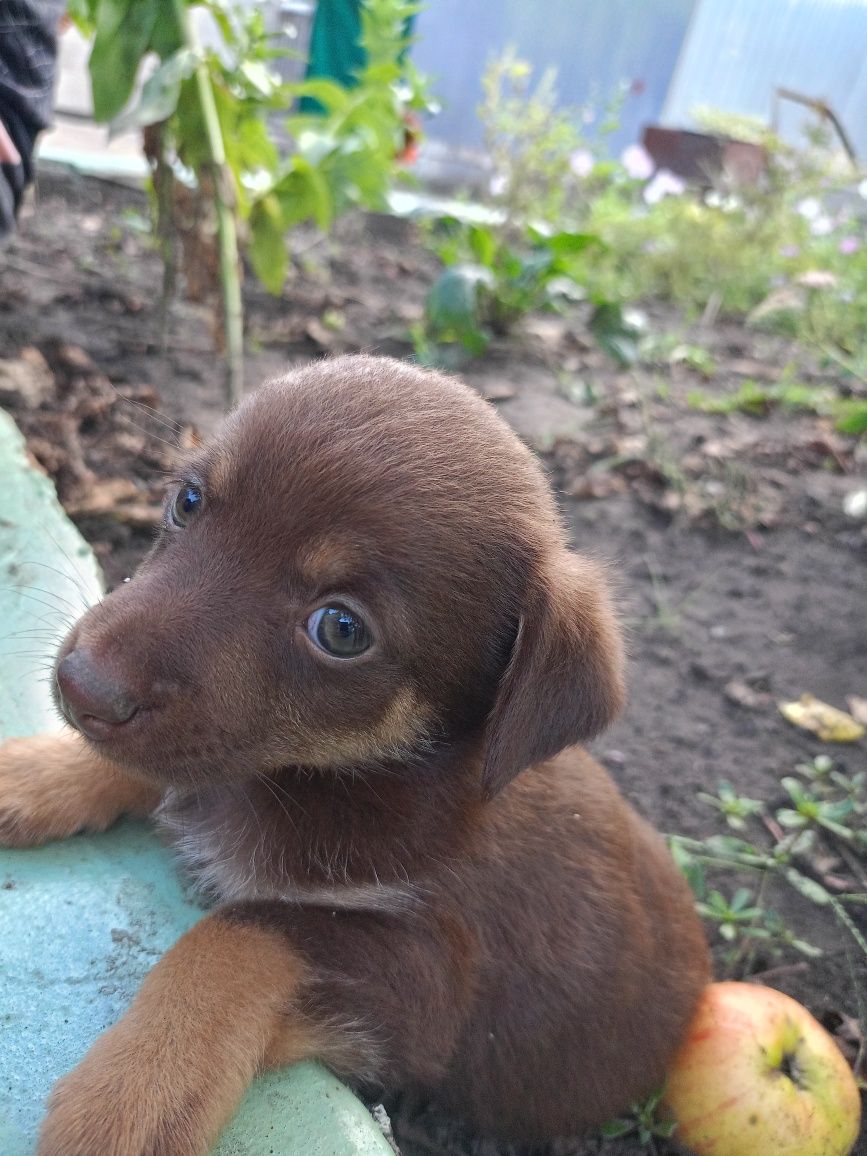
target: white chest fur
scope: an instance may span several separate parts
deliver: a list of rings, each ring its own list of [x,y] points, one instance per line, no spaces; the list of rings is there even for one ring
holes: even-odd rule
[[[312,862],[310,873],[289,869],[286,842],[266,827],[251,809],[250,814],[229,817],[210,807],[207,800],[193,799],[168,791],[154,817],[166,833],[202,892],[219,902],[277,900],[300,905],[395,914],[413,909],[423,901],[423,889],[410,883],[353,882],[334,862]]]

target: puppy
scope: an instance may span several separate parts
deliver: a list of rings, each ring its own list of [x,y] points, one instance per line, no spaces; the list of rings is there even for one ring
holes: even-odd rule
[[[659,838],[626,804],[604,771],[575,744],[604,728],[623,702],[621,639],[600,572],[568,550],[552,496],[533,456],[484,401],[456,381],[388,360],[348,357],[313,365],[259,389],[232,414],[213,443],[186,462],[169,493],[159,539],[133,579],[84,615],[61,647],[55,675],[57,705],[73,730],[60,736],[10,742],[0,752],[0,828],[8,844],[27,845],[107,826],[123,813],[153,813],[218,903],[152,970],[130,1010],[56,1087],[40,1137],[40,1156],[199,1156],[207,1152],[258,1071],[309,1057],[321,1060],[352,1085],[421,1093],[483,1135],[532,1144],[581,1133],[659,1087],[708,975],[706,947],[688,890]]]

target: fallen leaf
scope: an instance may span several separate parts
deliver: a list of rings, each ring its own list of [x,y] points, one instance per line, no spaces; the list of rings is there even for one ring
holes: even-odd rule
[[[867,698],[852,695],[847,697],[847,704],[852,717],[861,725],[867,726]]]
[[[723,692],[727,699],[737,705],[750,710],[764,710],[773,702],[773,696],[766,691],[762,691],[745,680],[732,679],[725,686]]]
[[[305,327],[305,335],[321,347],[331,347],[334,343],[336,338],[336,334],[328,328],[317,318],[312,318],[307,323]]]
[[[18,359],[0,360],[0,404],[9,407],[21,407],[35,410],[55,398],[55,383],[53,374],[41,353],[32,346],[21,350]]]
[[[481,394],[486,400],[493,401],[507,400],[516,396],[517,390],[506,382],[496,381],[497,382],[484,383],[480,389]]]
[[[816,734],[823,742],[853,742],[861,738],[865,733],[865,727],[858,722],[849,714],[817,699],[812,694],[804,693],[798,701],[778,704],[780,711],[786,719],[794,725]]]
[[[113,512],[119,503],[138,496],[138,488],[131,480],[123,478],[109,478],[94,481],[83,495],[75,500],[66,501],[67,512],[72,516],[98,516]]]
[[[837,277],[829,271],[825,270],[807,270],[799,275],[796,279],[797,284],[810,289],[817,289],[834,288],[838,283]]]

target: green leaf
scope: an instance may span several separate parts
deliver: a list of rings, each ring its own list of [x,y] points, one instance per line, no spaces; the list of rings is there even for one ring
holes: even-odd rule
[[[706,877],[704,867],[680,842],[675,835],[669,841],[670,852],[676,864],[685,877],[695,897],[699,900],[703,899],[707,891]]]
[[[752,892],[746,888],[741,887],[737,889],[731,901],[730,907],[733,912],[738,912],[749,906],[752,900]]]
[[[552,253],[559,256],[564,256],[578,254],[593,246],[603,247],[603,243],[599,235],[587,233],[577,233],[562,231],[542,240],[546,248]]]
[[[290,91],[298,97],[308,97],[322,105],[327,113],[340,113],[345,111],[349,105],[352,98],[351,91],[335,82],[328,79],[312,78],[291,86]]]
[[[273,192],[255,202],[252,208],[249,221],[251,236],[249,254],[255,273],[269,292],[278,294],[283,290],[288,262],[282,212],[279,199]]]
[[[173,0],[156,0],[156,17],[151,34],[149,48],[159,56],[161,60],[165,60],[184,46],[184,42],[182,32],[178,24],[177,15]]]
[[[305,158],[296,155],[293,159],[292,168],[280,180],[273,190],[279,200],[283,217],[284,228],[288,229],[311,218],[323,230],[329,227],[333,214],[331,193],[322,173]]]
[[[708,837],[704,842],[709,852],[729,856],[739,857],[744,856],[756,856],[760,853],[756,847],[744,840],[732,836],[720,834]]]
[[[261,61],[243,61],[239,66],[239,71],[253,89],[263,98],[268,99],[280,85],[280,81],[268,67]]]
[[[102,122],[111,121],[119,114],[130,98],[141,61],[148,47],[157,14],[156,0],[100,0],[97,16],[95,38],[89,62],[95,120]]]
[[[821,906],[827,905],[831,899],[827,890],[817,882],[802,874],[793,868],[785,870],[785,878],[793,888],[816,905]]]
[[[654,1130],[654,1134],[658,1137],[665,1139],[671,1139],[675,1134],[678,1127],[678,1121],[661,1121],[656,1123]]]
[[[791,829],[797,829],[806,826],[809,821],[804,815],[797,811],[789,809],[781,809],[776,812],[776,817],[781,826]]]
[[[487,342],[480,328],[480,290],[493,284],[490,272],[482,267],[464,264],[453,266],[445,270],[429,291],[426,302],[426,316],[434,338],[440,340],[460,340],[472,352],[483,349]]]
[[[142,127],[164,121],[174,113],[180,96],[182,82],[194,73],[199,59],[197,53],[188,48],[182,48],[164,61],[144,84],[140,98],[136,105],[114,120],[110,131],[113,136],[134,127]]]
[[[867,434],[867,399],[842,399],[835,407],[837,416],[836,427],[839,431],[853,435]]]
[[[788,776],[781,779],[781,784],[797,807],[800,807],[809,797],[805,792],[801,783],[796,779]]]
[[[86,37],[92,36],[95,30],[98,0],[69,0],[66,10],[67,14],[78,29]]]
[[[623,366],[633,365],[638,356],[638,331],[626,322],[621,305],[612,301],[606,301],[596,305],[590,320],[590,329],[601,348]]]
[[[797,938],[792,938],[790,941],[792,947],[802,954],[810,958],[820,958],[824,953],[822,949],[804,940]]]
[[[467,232],[467,238],[470,249],[477,262],[481,265],[489,268],[493,266],[496,255],[497,243],[494,233],[490,228],[478,225],[469,225]]]
[[[602,1136],[608,1139],[616,1139],[627,1135],[635,1129],[635,1121],[628,1119],[618,1119],[608,1122],[602,1125],[599,1130]]]

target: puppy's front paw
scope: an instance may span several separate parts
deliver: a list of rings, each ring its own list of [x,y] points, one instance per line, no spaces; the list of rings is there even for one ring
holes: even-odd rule
[[[68,782],[66,791],[58,778],[56,751],[50,751],[48,745],[56,742],[47,737],[14,739],[0,746],[0,844],[9,847],[22,847],[35,845],[72,833],[78,825],[76,820],[77,800]]]
[[[49,1101],[49,1110],[40,1132],[38,1156],[205,1156],[208,1140],[196,1135],[196,1104],[183,1102],[183,1095],[171,1086],[172,1080],[148,1061],[146,1052],[136,1048],[133,1041],[125,1041],[122,1027],[113,1029],[99,1040],[78,1067],[56,1084]]]
[[[126,776],[115,767],[98,759],[76,734],[60,734],[9,740],[0,747],[0,845],[8,847],[28,847],[67,837],[79,831],[103,831],[123,813],[143,813],[155,806],[159,792]]]

